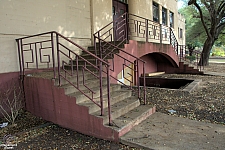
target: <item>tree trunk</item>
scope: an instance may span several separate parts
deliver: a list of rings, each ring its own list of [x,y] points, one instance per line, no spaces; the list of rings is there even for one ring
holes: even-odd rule
[[[216,40],[212,40],[215,38],[210,38],[208,37],[205,42],[204,44],[202,53],[200,58],[199,65],[201,66],[205,66],[209,65],[209,58],[210,52],[215,41]]]

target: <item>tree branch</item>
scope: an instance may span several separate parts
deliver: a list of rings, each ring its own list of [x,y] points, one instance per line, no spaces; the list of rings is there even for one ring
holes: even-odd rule
[[[223,9],[225,8],[225,2],[223,1],[222,0],[218,8],[218,12],[219,12]]]
[[[209,31],[205,23],[203,18],[203,14],[201,8],[200,7],[196,2],[196,0],[195,1],[194,3],[193,3],[199,11],[201,19],[201,21],[205,30],[208,37],[212,38],[210,33],[209,32]],[[189,3],[188,2],[188,4],[189,4]]]
[[[220,31],[224,28],[225,28],[225,22],[223,22],[219,24],[218,23],[217,30],[221,30]]]
[[[211,12],[211,8],[209,4],[205,1],[203,0],[202,2],[208,10],[210,12]]]

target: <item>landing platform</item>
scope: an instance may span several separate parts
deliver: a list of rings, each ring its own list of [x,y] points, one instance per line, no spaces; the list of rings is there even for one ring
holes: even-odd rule
[[[172,116],[157,112],[152,115],[140,124],[132,129],[129,133],[126,134],[120,139],[123,144],[131,145],[142,148],[146,149],[167,150],[193,150],[208,149],[212,149],[223,150],[225,146],[225,126],[222,125],[203,122],[196,121],[179,117]]]

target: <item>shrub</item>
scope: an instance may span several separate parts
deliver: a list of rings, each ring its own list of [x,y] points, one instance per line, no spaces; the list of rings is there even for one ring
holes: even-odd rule
[[[191,62],[195,60],[196,58],[196,56],[191,55],[193,56],[187,56],[189,55],[185,56],[185,58],[189,60]]]
[[[13,81],[11,81],[11,84],[8,84],[3,87],[1,87],[0,96],[0,111],[3,116],[6,120],[12,124],[14,124],[17,117],[21,109],[23,108],[24,104],[24,98],[23,91],[21,87],[17,82]]]

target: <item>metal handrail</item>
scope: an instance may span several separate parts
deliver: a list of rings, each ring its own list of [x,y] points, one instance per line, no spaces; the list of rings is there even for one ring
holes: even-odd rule
[[[61,79],[64,79],[67,83],[71,85],[79,91],[98,106],[100,107],[102,116],[104,112],[102,87],[102,77],[103,79],[102,72],[105,66],[106,74],[106,78],[110,76],[108,71],[110,66],[109,63],[98,57],[61,34],[54,31],[50,31],[52,32],[47,32],[39,34],[24,37],[16,39],[18,50],[19,59],[20,73],[21,76],[24,76],[27,69],[48,69],[53,70],[54,74],[53,78],[56,79],[56,73],[58,77],[58,85],[61,86]],[[99,88],[100,90],[100,103],[95,101],[94,100],[94,96],[95,92],[85,84],[85,76],[84,76],[86,72],[91,73],[94,77],[98,79],[100,84]],[[95,59],[98,64],[93,64],[78,54],[77,54],[68,46],[65,43],[69,44],[77,48],[83,52],[89,54]],[[65,70],[65,64],[70,60],[71,71]],[[84,64],[80,66],[82,68],[79,68],[78,63],[79,59],[80,60],[84,61]],[[27,60],[25,56],[28,52],[31,57],[31,60]],[[80,79],[86,90],[80,89],[79,85],[81,84]],[[76,79],[76,84],[70,81],[69,77]],[[107,88],[109,89],[110,84],[110,80],[107,78]],[[75,56],[76,60],[76,65],[73,64],[73,60],[72,56]],[[89,70],[87,67],[88,65],[95,69],[94,71]],[[42,50],[50,50],[50,52],[43,54]],[[43,37],[48,40],[43,40],[37,39]],[[87,89],[91,95],[85,93]],[[108,92],[108,101],[110,101],[110,97]],[[75,72],[73,68],[75,65]],[[45,57],[48,60],[44,60]],[[82,71],[80,75],[79,71]]]
[[[113,79],[132,90],[135,91],[136,88],[132,88],[131,84],[132,85],[134,83],[133,79],[134,81],[136,77],[136,83],[138,87],[138,97],[141,98],[140,93],[139,76],[140,78],[140,62],[142,63],[143,67],[144,85],[143,84],[144,92],[144,104],[146,104],[146,93],[145,74],[145,61],[125,51],[121,48],[117,45],[119,45],[125,41],[128,41],[128,37],[127,32],[122,30],[121,33],[123,32],[123,36],[119,37],[120,44],[115,44],[115,42],[113,38],[113,34],[115,29],[114,25],[113,27],[111,26],[119,20],[119,25],[120,23],[119,31],[124,25],[126,28],[128,21],[128,13],[125,13],[120,16],[121,20],[118,18],[105,26],[95,33],[93,34],[96,53],[97,55],[97,50],[99,51],[100,57],[100,58],[105,59],[110,56],[114,55],[120,58],[125,62],[120,65],[122,65],[122,69],[124,72],[124,67],[128,67],[128,65],[133,65],[135,69],[130,68],[135,75],[135,76],[128,74],[132,77],[132,81],[126,80],[126,81],[130,82],[130,86],[128,86],[116,78],[112,76],[110,77]],[[114,70],[114,59],[115,58],[111,57],[113,63],[112,66],[113,68],[109,69],[112,73]],[[119,53],[122,53],[127,56],[122,56],[113,52],[115,50],[119,50]],[[136,62],[132,62],[126,58],[131,57]],[[108,49],[113,48],[110,50]],[[98,49],[97,47],[98,44]]]
[[[181,62],[183,58],[185,61],[185,56],[182,54],[188,50],[186,49],[188,49],[186,45],[179,45],[179,44],[174,33],[172,29],[170,29],[170,43],[173,47],[176,52],[176,53],[179,57],[179,58]],[[201,56],[205,55],[201,52],[195,50],[195,51],[192,52],[192,55],[195,55],[197,63],[195,63],[193,64],[197,66],[197,70],[198,68],[200,71],[205,68],[204,67],[201,63],[202,61],[201,59],[201,62],[197,62],[200,61],[201,58],[205,58]]]

